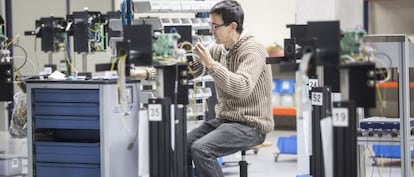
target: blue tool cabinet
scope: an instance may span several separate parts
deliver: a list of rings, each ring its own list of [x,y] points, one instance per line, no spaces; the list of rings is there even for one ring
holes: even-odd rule
[[[138,129],[138,96],[139,80],[127,84],[130,99],[127,105],[120,105],[118,97],[118,88],[115,81],[44,81],[34,80],[27,82],[28,108],[28,126],[29,162],[28,166],[29,176],[38,177],[105,177],[138,176],[138,146],[136,140]],[[120,118],[127,111],[128,116]]]

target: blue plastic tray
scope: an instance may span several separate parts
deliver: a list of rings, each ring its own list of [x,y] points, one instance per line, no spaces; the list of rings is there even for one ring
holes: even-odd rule
[[[372,146],[375,156],[375,157],[392,158],[400,158],[401,150],[399,145],[373,145],[373,148]],[[411,156],[413,159],[414,155],[414,150],[412,150],[411,152]]]
[[[277,142],[277,146],[280,152],[278,153],[285,154],[297,154],[297,136],[295,135],[290,135],[292,136],[284,137],[279,137],[278,141]]]

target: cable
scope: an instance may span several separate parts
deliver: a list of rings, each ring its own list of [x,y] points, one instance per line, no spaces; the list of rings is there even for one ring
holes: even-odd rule
[[[389,62],[389,67],[392,67],[392,60],[390,56],[385,53],[381,52],[377,52],[379,53],[375,53],[375,55],[385,56],[385,57]]]
[[[75,60],[74,59],[73,57],[73,60],[70,52],[70,44],[68,38],[69,38],[69,34],[67,34],[66,37],[64,44],[66,49],[65,56],[66,56],[65,58],[70,67],[72,71],[73,72],[78,73],[77,69],[74,67],[71,61]],[[69,74],[71,74],[70,72]]]
[[[192,69],[191,68],[192,67],[188,67],[191,69],[189,71],[191,72],[189,73],[193,75],[193,80],[194,79],[199,78],[199,77],[203,77],[204,76],[206,71],[206,67],[205,67],[203,62],[201,60],[199,61],[202,65],[202,70],[201,74],[197,77],[194,77],[195,75],[195,71],[194,73]],[[193,59],[198,58],[199,58],[199,56],[193,53],[187,53],[183,56],[186,58],[189,56],[192,56]]]
[[[19,38],[19,34],[17,34],[11,41],[5,44],[5,48],[8,49],[9,47],[9,45],[14,44],[17,40]]]
[[[27,62],[28,59],[26,58],[28,57],[27,53],[25,49],[19,45],[15,44],[12,44],[12,47],[16,47],[21,49],[23,51],[24,55],[24,59],[25,59],[22,65],[18,67],[16,67],[18,68],[14,71],[19,70],[24,67],[24,66]]]
[[[19,59],[17,58],[23,59],[27,59],[27,63],[28,62],[32,65],[33,73],[30,75],[23,78],[20,77],[20,80],[24,80],[30,78],[36,74],[36,65],[33,63],[34,62],[29,59],[31,58],[19,56],[15,56],[11,58],[15,59]],[[20,73],[19,70],[16,69],[16,72],[19,73]]]
[[[374,61],[382,65],[383,65],[387,72],[387,77],[386,77],[382,80],[378,81],[379,83],[383,83],[388,81],[391,80],[391,72],[392,72],[389,66],[388,68],[381,60],[376,60]]]

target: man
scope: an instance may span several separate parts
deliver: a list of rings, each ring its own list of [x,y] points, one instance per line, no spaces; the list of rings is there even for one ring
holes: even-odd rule
[[[198,177],[222,177],[223,174],[216,158],[232,154],[241,150],[250,148],[263,142],[267,133],[273,129],[273,117],[271,109],[271,92],[272,76],[270,66],[265,64],[266,50],[253,36],[247,34],[243,29],[244,13],[239,3],[233,0],[227,0],[216,3],[209,12],[210,26],[210,30],[215,39],[216,43],[207,48],[198,43],[193,51],[199,58],[190,64],[196,74],[201,74],[204,66],[207,71],[214,79],[218,98],[218,102],[215,108],[217,118],[205,122],[188,133],[187,137],[188,141],[187,148],[188,146],[189,177],[192,177],[192,170],[191,161],[192,159],[196,168]]]

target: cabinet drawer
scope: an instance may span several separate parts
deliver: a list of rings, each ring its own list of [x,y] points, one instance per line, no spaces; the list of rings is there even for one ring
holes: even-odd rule
[[[99,101],[99,91],[97,90],[92,90],[72,89],[35,89],[34,91],[33,100],[36,102],[89,102],[98,103]]]
[[[40,115],[53,115],[74,116],[99,116],[99,105],[95,103],[37,103],[33,106],[35,107],[34,112],[35,112],[35,116]]]
[[[100,164],[100,144],[94,143],[78,143],[56,142],[36,142],[35,144],[36,150],[35,148],[36,160],[38,162],[48,162],[69,163],[91,163]]]
[[[91,129],[98,130],[99,128],[99,117],[95,117],[75,116],[35,116],[35,128],[44,128],[65,129]]]
[[[88,164],[69,164],[61,163],[63,164],[57,163],[36,163],[36,177],[100,177],[100,165]]]

